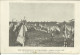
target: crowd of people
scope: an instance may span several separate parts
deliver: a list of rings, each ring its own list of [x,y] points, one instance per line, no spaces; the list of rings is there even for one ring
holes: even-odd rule
[[[57,37],[54,35],[62,35],[60,36],[64,37],[64,46],[71,45],[69,43],[70,41],[68,40],[74,41],[74,26],[71,24],[75,24],[70,22],[68,24],[67,22],[59,23],[58,22],[54,25],[53,26],[49,26],[44,22],[46,24],[42,25],[39,21],[37,26],[37,23],[31,24],[27,22],[25,21],[27,20],[22,20],[24,21],[17,22],[13,22],[13,21],[9,23],[9,45],[12,46],[24,46],[25,38],[25,32],[30,31],[35,31],[33,30],[42,31],[48,33],[50,33],[52,37]],[[72,22],[74,22],[73,20]],[[48,21],[48,23],[49,23],[49,22]],[[29,24],[30,24],[30,25],[29,26]]]

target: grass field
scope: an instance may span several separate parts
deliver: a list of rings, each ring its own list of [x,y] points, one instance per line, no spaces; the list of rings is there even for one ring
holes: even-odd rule
[[[28,29],[27,27],[27,31],[25,33],[25,40],[24,45],[26,46],[37,47],[41,47],[39,46],[44,47],[63,47],[64,45],[64,40],[63,33],[64,35],[63,31],[65,30],[63,30],[59,32],[60,31],[50,32],[48,33],[43,31],[37,30],[31,27],[31,28]],[[18,38],[18,33],[20,29],[20,26],[17,26],[19,27],[15,30],[17,31],[13,31],[14,28],[11,28],[9,31],[9,46],[18,46],[16,44],[17,36]],[[74,35],[70,34],[70,38],[66,38],[67,46],[68,47],[73,47],[74,45]],[[53,35],[50,34],[54,33],[53,34]],[[21,44],[20,42],[19,44]],[[62,29],[63,29],[63,28],[62,27]],[[73,40],[72,41],[72,39],[73,39]]]
[[[34,31],[26,32],[26,37],[25,46],[43,46],[48,47],[59,46],[63,46],[64,44],[63,45],[64,40],[63,37],[55,37],[57,36],[54,37],[50,35],[52,34],[40,31],[35,31],[37,30]]]

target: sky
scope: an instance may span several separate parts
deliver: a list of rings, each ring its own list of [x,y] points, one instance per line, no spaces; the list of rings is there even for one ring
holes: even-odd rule
[[[74,19],[74,4],[68,3],[11,3],[9,4],[10,10],[10,21],[13,20],[21,21],[19,20],[24,19],[24,16],[26,20],[29,21],[33,21],[33,22],[37,21],[41,22],[39,21],[55,21],[60,22],[67,21],[73,19]]]

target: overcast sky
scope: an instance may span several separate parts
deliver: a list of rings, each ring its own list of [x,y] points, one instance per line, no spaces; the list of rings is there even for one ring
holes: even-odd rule
[[[66,3],[68,4],[62,3],[10,3],[10,22],[13,18],[13,20],[19,20],[24,19],[24,16],[27,17],[25,19],[28,21],[59,21],[57,22],[67,21],[73,19],[74,19],[74,4],[72,4]]]

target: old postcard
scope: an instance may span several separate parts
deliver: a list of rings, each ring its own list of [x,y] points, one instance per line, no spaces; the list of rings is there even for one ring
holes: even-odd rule
[[[80,26],[80,19],[79,21],[80,15],[79,15],[80,13],[80,2],[69,1],[65,2],[63,1],[61,2],[57,1],[59,2],[49,1],[50,2],[36,1],[31,2],[29,1],[2,1],[1,4],[1,53],[80,53],[79,51],[80,49],[80,33],[79,35],[80,28],[79,30]]]

